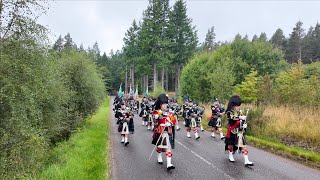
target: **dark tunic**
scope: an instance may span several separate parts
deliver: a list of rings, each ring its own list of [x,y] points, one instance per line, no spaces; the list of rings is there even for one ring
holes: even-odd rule
[[[231,118],[231,114],[235,114],[234,113],[233,111],[228,111],[227,114],[228,124],[228,128],[225,141],[225,150],[228,150],[228,146],[231,145],[233,146],[233,150],[234,152],[239,148],[237,147],[238,139],[237,134],[232,134],[234,133],[230,132],[236,128],[238,128],[240,132],[243,129],[240,129],[240,123],[241,123],[238,117],[239,115],[232,117]],[[243,144],[246,145],[247,143],[245,137],[245,130],[244,128],[243,137]],[[240,147],[239,149],[241,150],[242,148]]]
[[[125,120],[126,122],[126,118],[129,118],[131,116],[130,120],[129,119],[128,124],[129,132],[134,132],[134,125],[133,118],[133,114],[131,115],[129,113],[127,110],[122,110],[122,112],[120,111],[117,112],[118,116],[117,114],[118,118],[118,122],[117,123],[119,124],[118,128],[118,132],[121,132],[122,130],[123,124]]]
[[[221,118],[221,113],[225,112],[224,111],[224,109],[219,106],[213,106],[211,107],[212,113],[212,114],[208,123],[208,127],[209,126],[213,127],[217,129],[216,124],[217,124],[217,120],[220,116]]]

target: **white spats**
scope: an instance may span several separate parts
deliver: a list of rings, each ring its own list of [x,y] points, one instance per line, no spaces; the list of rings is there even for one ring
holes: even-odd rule
[[[144,120],[143,122],[142,120],[142,126],[146,125],[145,124]]]
[[[125,141],[124,135],[123,137],[122,135],[121,143],[124,143]]]
[[[249,162],[248,155],[243,154],[243,155],[245,162],[245,166],[254,166],[254,163],[250,161]]]
[[[231,162],[235,162],[234,158],[233,157],[233,153],[231,152],[229,152],[229,161]]]
[[[167,166],[167,170],[175,169],[174,165],[171,163],[171,161],[172,153],[170,152],[166,152]]]
[[[190,132],[187,132],[187,137],[190,138],[191,138]]]
[[[212,132],[211,135],[211,137],[215,138],[215,132]]]
[[[128,137],[125,137],[124,140],[125,145],[129,144]]]
[[[198,132],[195,132],[195,138],[198,139],[200,138],[200,135],[199,137]]]
[[[160,153],[157,153],[157,157],[158,161],[159,164],[163,164],[162,155],[161,151]]]
[[[204,131],[204,128],[202,126],[200,127],[201,131]]]
[[[225,139],[225,136],[223,134],[222,128],[217,129],[219,130],[220,136],[221,139]]]
[[[225,139],[225,137],[221,131],[220,133],[220,137],[221,139]]]

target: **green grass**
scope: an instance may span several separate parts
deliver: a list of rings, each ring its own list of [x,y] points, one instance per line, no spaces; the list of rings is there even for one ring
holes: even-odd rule
[[[320,168],[320,153],[314,152],[315,151],[306,150],[302,148],[298,147],[294,147],[288,146],[284,144],[266,139],[262,138],[258,138],[251,136],[246,136],[247,140],[254,145],[258,147],[264,148],[271,151],[276,153],[290,158],[296,160],[312,166],[313,167]]]
[[[264,149],[273,153],[281,155],[300,162],[315,168],[320,168],[320,153],[314,152],[315,151],[306,150],[302,148],[298,147],[291,147],[276,141],[275,139],[271,139],[266,137],[255,137],[247,135],[246,138],[250,144],[260,148]],[[206,130],[211,131],[211,127],[207,125],[207,121],[203,121],[203,126]],[[223,131],[225,135],[228,129],[223,127]]]
[[[110,179],[109,174],[110,165],[109,162],[109,146],[107,147],[109,143],[109,117],[110,109],[109,105],[110,99],[109,97],[95,115],[87,119],[85,126],[71,137],[69,141],[64,142],[60,144],[54,149],[48,165],[39,176],[38,179],[106,179]]]

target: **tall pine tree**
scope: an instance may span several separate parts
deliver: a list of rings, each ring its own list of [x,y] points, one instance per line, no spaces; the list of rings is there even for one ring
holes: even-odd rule
[[[288,42],[288,46],[286,56],[287,60],[289,63],[298,62],[298,60],[302,58],[302,39],[304,36],[304,30],[302,27],[303,23],[300,21],[298,21],[293,29],[293,31],[290,35],[289,41]]]
[[[259,37],[258,40],[261,41],[266,42],[267,40],[267,36],[265,32],[262,32]]]
[[[63,46],[64,49],[68,50],[74,48],[74,43],[71,37],[70,33],[66,33],[68,34],[63,38],[65,39],[64,42],[65,42]]]
[[[170,14],[170,24],[169,22],[170,37],[173,43],[171,47],[173,55],[173,65],[175,68],[174,73],[175,71],[175,91],[177,92],[179,88],[180,84],[179,80],[180,78],[181,70],[184,65],[192,56],[195,51],[198,42],[197,31],[195,30],[195,26],[192,26],[192,19],[187,16],[187,11],[186,2],[183,0],[176,1]]]
[[[274,46],[280,49],[285,50],[284,48],[285,46],[285,37],[283,33],[283,30],[279,28],[278,28],[271,38],[270,41]]]
[[[204,50],[209,51],[210,51],[214,50],[215,46],[215,39],[214,26],[212,26],[211,29],[208,29],[208,32],[207,32],[204,44],[203,43]]]
[[[54,43],[53,48],[55,51],[60,52],[63,50],[64,46],[63,43],[64,45],[64,41],[61,35],[60,35],[56,42]]]

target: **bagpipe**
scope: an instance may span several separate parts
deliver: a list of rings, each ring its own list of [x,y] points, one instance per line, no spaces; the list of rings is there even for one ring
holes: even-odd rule
[[[129,107],[125,107],[127,108],[125,110],[121,109],[120,109],[117,111],[121,114],[118,118],[117,124],[120,124],[125,122],[126,121],[128,120],[125,120],[131,116],[131,119],[134,115],[134,114]]]
[[[217,106],[212,105],[211,107],[212,113],[211,119],[209,120],[216,119],[217,119],[215,123],[216,123],[216,127],[220,128],[222,125],[222,113],[224,113],[225,109],[223,107]]]
[[[240,147],[246,147],[246,145],[244,143],[245,139],[244,138],[244,133],[247,127],[247,118],[249,114],[249,109],[246,110],[246,115],[243,115],[242,110],[233,114],[233,118],[234,120],[238,120],[240,121],[239,126],[231,131],[233,134],[237,134],[237,138],[238,140],[236,146],[238,147],[238,151],[240,154]]]

